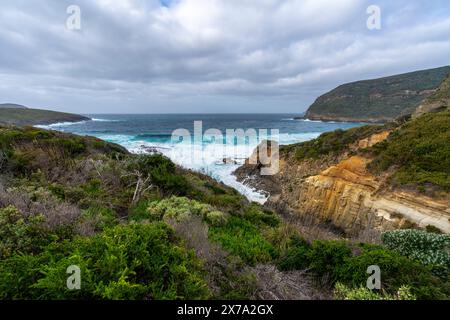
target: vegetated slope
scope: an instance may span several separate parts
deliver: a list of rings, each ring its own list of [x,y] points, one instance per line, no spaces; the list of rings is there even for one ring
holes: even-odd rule
[[[342,154],[351,150],[351,145],[361,140],[385,131],[393,131],[386,138],[370,148],[361,150],[363,155],[369,155],[375,157],[369,166],[373,174],[382,175],[388,171],[390,177],[389,182],[398,186],[409,186],[423,190],[427,187],[446,192],[450,192],[450,110],[441,112],[429,113],[400,125],[393,123],[385,125],[371,125],[344,130],[338,130],[323,134],[316,139],[298,144],[282,147],[281,154],[294,153],[296,161],[315,160],[325,157]],[[353,152],[357,154],[361,152]]]
[[[326,289],[314,286],[314,277],[330,279],[325,287],[337,285],[339,299],[353,296],[367,280],[367,265],[379,264],[383,271],[383,293],[362,292],[372,299],[447,299],[450,293],[442,273],[448,267],[440,260],[423,260],[424,257],[440,257],[446,238],[431,234],[412,234],[422,243],[433,242],[432,251],[391,250],[385,247],[403,241],[404,236],[395,234],[386,238],[385,246],[360,244],[343,241],[304,239],[295,226],[283,221],[272,211],[250,203],[235,191],[205,176],[176,167],[170,160],[160,155],[132,155],[119,146],[96,139],[26,127],[0,127],[0,299],[249,299],[309,299],[322,297]],[[81,269],[81,290],[68,290],[66,268],[76,265]]]
[[[338,121],[350,121],[383,122],[391,120],[400,116],[413,113],[414,111],[423,100],[432,95],[450,72],[450,66],[420,71],[371,80],[360,81],[342,85],[318,98],[311,106],[306,113],[305,118],[313,120]]]
[[[1,108],[16,109],[26,109],[28,108],[22,105],[10,103],[3,103],[5,104],[0,104],[0,110]]]
[[[412,186],[418,188],[424,192],[428,189],[432,189],[439,190],[445,193],[450,192],[450,111],[442,111],[444,112],[426,114],[408,122],[396,130],[385,140],[369,149],[369,153],[375,157],[373,161],[368,165],[373,173],[378,174],[388,171],[391,173],[390,179],[390,183],[403,186]]]
[[[60,122],[75,122],[80,121],[89,120],[89,118],[84,116],[73,114],[53,111],[36,109],[22,108],[0,108],[0,124],[23,125],[42,125]]]
[[[422,103],[416,110],[413,115],[413,117],[417,117],[426,113],[442,111],[446,109],[450,108],[450,73],[439,87],[436,92],[422,102]]]
[[[237,176],[242,181],[250,181],[258,186],[269,186],[267,190],[271,195],[268,202],[270,207],[302,217],[311,216],[319,223],[329,222],[349,235],[356,236],[370,230],[390,230],[398,228],[436,228],[450,234],[450,198],[449,194],[450,154],[450,111],[441,111],[427,114],[405,122],[394,122],[384,125],[374,125],[325,133],[313,140],[280,148],[280,170],[278,174],[268,177],[255,175],[256,170],[250,164],[237,169]]]

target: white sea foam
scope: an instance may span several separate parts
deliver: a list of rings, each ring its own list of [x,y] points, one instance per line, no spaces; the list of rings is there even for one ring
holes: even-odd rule
[[[248,158],[257,146],[257,143],[253,144],[243,144],[225,147],[220,143],[187,144],[167,142],[168,143],[140,140],[136,140],[134,135],[98,135],[99,138],[122,145],[133,153],[140,154],[147,153],[151,150],[155,150],[163,154],[182,167],[190,169],[206,174],[223,183],[234,188],[249,199],[262,204],[266,202],[268,198],[268,194],[250,187],[238,181],[232,173],[235,170]],[[283,145],[306,141],[317,137],[320,133],[300,133],[296,134],[279,134],[279,143]],[[230,158],[236,161],[236,164],[224,164],[222,160],[227,158]]]
[[[74,122],[59,122],[46,125],[35,125],[35,127],[45,129],[62,129],[69,126],[83,124],[90,121],[97,122],[116,122],[120,120],[103,119],[95,118],[91,118],[93,119]]]
[[[100,122],[117,122],[121,120],[106,119],[96,118],[92,118],[91,121]]]
[[[250,200],[263,203],[267,200],[268,195],[263,192],[254,189],[238,181],[232,172],[240,166],[245,159],[249,157],[257,146],[257,141],[253,141],[245,144],[241,141],[238,145],[227,145],[225,148],[221,141],[206,138],[197,144],[192,146],[188,144],[170,141],[170,134],[167,139],[163,139],[161,135],[143,134],[139,135],[115,134],[93,134],[99,138],[122,145],[131,152],[137,154],[157,152],[161,153],[168,157],[175,163],[185,168],[191,169],[208,175],[234,188],[244,195]],[[286,145],[305,141],[313,139],[319,136],[321,132],[305,132],[301,133],[280,133],[278,136],[278,141],[280,145]],[[65,131],[70,131],[70,127],[75,124],[81,124],[89,121],[96,122],[114,122],[123,120],[94,118],[90,120],[72,123],[71,122],[57,123],[49,125],[42,125],[37,127]],[[318,121],[306,119],[300,119],[288,118],[282,120],[289,121],[297,121],[322,123],[322,121]],[[224,163],[224,159],[233,159],[233,164],[228,164]]]
[[[303,122],[308,122],[317,123],[321,123],[324,121],[318,120],[302,119],[298,119],[298,121]]]
[[[72,122],[59,122],[51,124],[45,125],[35,125],[34,127],[45,129],[52,129],[65,127],[77,124],[81,124],[85,123],[90,120],[82,120],[84,121]]]

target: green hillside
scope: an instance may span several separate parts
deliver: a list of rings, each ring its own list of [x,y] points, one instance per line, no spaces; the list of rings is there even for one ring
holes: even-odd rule
[[[367,282],[367,265],[379,265],[383,271],[383,291],[368,293],[370,299],[447,299],[450,295],[447,279],[436,272],[447,271],[445,261],[427,261],[430,255],[444,255],[446,236],[430,234],[415,230],[406,234],[388,234],[382,246],[343,240],[304,239],[299,230],[274,212],[255,203],[250,203],[236,191],[206,176],[177,167],[163,155],[134,155],[117,145],[92,138],[29,127],[0,126],[0,299],[75,300],[242,299],[259,299],[316,297],[317,291],[327,295],[330,287],[338,290],[337,299],[344,299]],[[397,242],[410,242],[411,234],[417,241],[433,242],[432,250],[418,251],[422,260],[416,260],[410,251],[395,252]],[[67,268],[77,266],[82,273],[80,290],[69,290]],[[278,287],[272,289],[275,275]],[[307,283],[298,290],[298,283]]]
[[[7,109],[26,109],[28,108],[22,105],[10,103],[2,103],[4,104],[0,104],[0,109],[4,108]]]
[[[403,115],[412,113],[424,99],[430,97],[443,81],[450,72],[450,66],[420,71],[419,71],[372,80],[360,81],[342,85],[318,98],[308,110],[305,117],[314,120],[337,121],[354,121],[383,122],[391,120]]]
[[[388,139],[374,146],[370,150],[371,154],[375,157],[374,161],[369,166],[374,173],[380,173],[388,170],[393,172],[391,183],[394,184],[417,186],[422,190],[431,189],[439,189],[446,193],[450,191],[450,111],[444,111],[442,112],[426,114],[406,123],[391,134]]]
[[[0,108],[0,124],[19,125],[42,125],[54,123],[59,122],[73,122],[80,121],[89,120],[89,118],[79,115],[46,110],[23,108],[18,108],[6,107],[4,108]]]

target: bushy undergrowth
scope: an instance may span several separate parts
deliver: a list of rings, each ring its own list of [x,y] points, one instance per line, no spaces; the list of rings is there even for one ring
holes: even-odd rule
[[[209,232],[212,240],[218,242],[227,250],[234,255],[238,256],[246,262],[252,264],[270,261],[273,257],[277,255],[275,248],[265,239],[259,228],[266,228],[279,224],[279,219],[271,212],[261,210],[256,204],[251,205],[244,209],[242,214],[230,214],[217,210],[213,206],[183,197],[172,197],[162,200],[151,202],[145,214],[141,212],[136,216],[131,216],[131,219],[150,219],[150,221],[155,221],[169,219],[174,219],[178,221],[187,220],[195,216],[199,217],[210,226]]]
[[[438,266],[446,266],[442,257],[443,235],[421,235],[416,239],[406,232],[385,234],[384,240],[387,247],[351,244],[343,241],[305,241],[294,226],[283,223],[275,213],[247,200],[235,191],[206,177],[178,168],[168,159],[160,155],[130,155],[119,147],[92,138],[84,138],[31,128],[0,128],[0,174],[8,183],[8,189],[0,185],[0,298],[7,299],[193,299],[222,298],[246,299],[254,297],[258,281],[252,267],[259,264],[277,264],[282,271],[307,270],[320,278],[328,278],[331,284],[342,283],[337,289],[341,298],[400,298],[399,292],[407,286],[410,294],[420,299],[444,299],[450,296],[448,284],[431,273]],[[341,151],[342,146],[380,129],[369,127],[345,133],[335,132],[330,139],[320,140],[318,152],[304,155],[309,158]],[[367,279],[367,266],[380,265],[382,272],[383,295],[375,295],[360,288]],[[81,290],[70,291],[66,289],[67,269],[71,264],[81,267],[82,281]]]
[[[277,252],[273,246],[264,238],[256,226],[249,221],[237,216],[232,216],[224,226],[213,226],[210,230],[210,235],[211,239],[220,243],[223,247],[225,249],[231,253],[238,256],[246,262],[252,265],[261,262],[261,263],[270,261],[277,256]]]
[[[426,114],[418,118],[407,123],[391,134],[387,140],[376,145],[371,148],[371,152],[375,157],[374,161],[368,167],[375,173],[379,173],[392,168],[395,172],[392,179],[393,183],[404,185],[427,186],[425,185],[430,184],[448,192],[450,188],[450,111]]]
[[[409,286],[412,294],[419,299],[446,299],[450,294],[450,289],[446,281],[438,278],[433,274],[431,269],[419,263],[381,246],[363,244],[358,246],[342,241],[313,241],[311,246],[303,240],[292,240],[291,247],[280,257],[278,265],[283,270],[310,270],[317,276],[321,278],[326,277],[332,285],[339,282],[352,288],[359,288],[365,285],[368,277],[367,268],[372,265],[378,265],[381,270],[382,287],[386,294],[395,294],[403,286]]]
[[[152,224],[132,224],[111,228],[94,237],[81,237],[72,242],[51,245],[39,255],[16,254],[0,262],[0,294],[3,299],[166,299],[203,299],[209,296],[200,263],[193,253],[182,247],[169,227],[161,222]],[[66,288],[67,268],[70,264],[80,266],[82,276],[81,289],[71,291]]]
[[[298,161],[309,159],[317,159],[322,156],[335,155],[343,152],[347,150],[350,144],[386,129],[389,125],[384,126],[376,125],[368,125],[361,127],[354,128],[347,130],[343,130],[339,129],[335,131],[324,133],[315,139],[291,146],[283,147],[283,150],[295,150],[295,156]]]
[[[334,294],[336,299],[343,300],[416,300],[416,297],[410,293],[410,289],[408,286],[404,286],[400,287],[397,293],[392,295],[388,294],[381,294],[362,286],[358,288],[350,288],[346,286],[341,283],[337,283],[335,287]]]
[[[388,248],[400,254],[413,260],[419,261],[423,264],[431,266],[435,273],[445,278],[449,276],[450,264],[450,236],[445,234],[437,234],[419,230],[397,230],[384,233],[382,237],[383,244]]]

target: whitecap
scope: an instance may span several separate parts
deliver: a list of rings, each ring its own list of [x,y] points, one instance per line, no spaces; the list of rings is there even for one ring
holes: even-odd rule
[[[106,119],[96,118],[91,118],[91,121],[98,122],[117,122],[121,120]]]
[[[34,125],[34,127],[38,128],[47,129],[51,129],[64,127],[73,125],[86,123],[86,122],[90,120],[82,120],[84,121],[72,122],[59,122],[51,124],[45,125]]]

